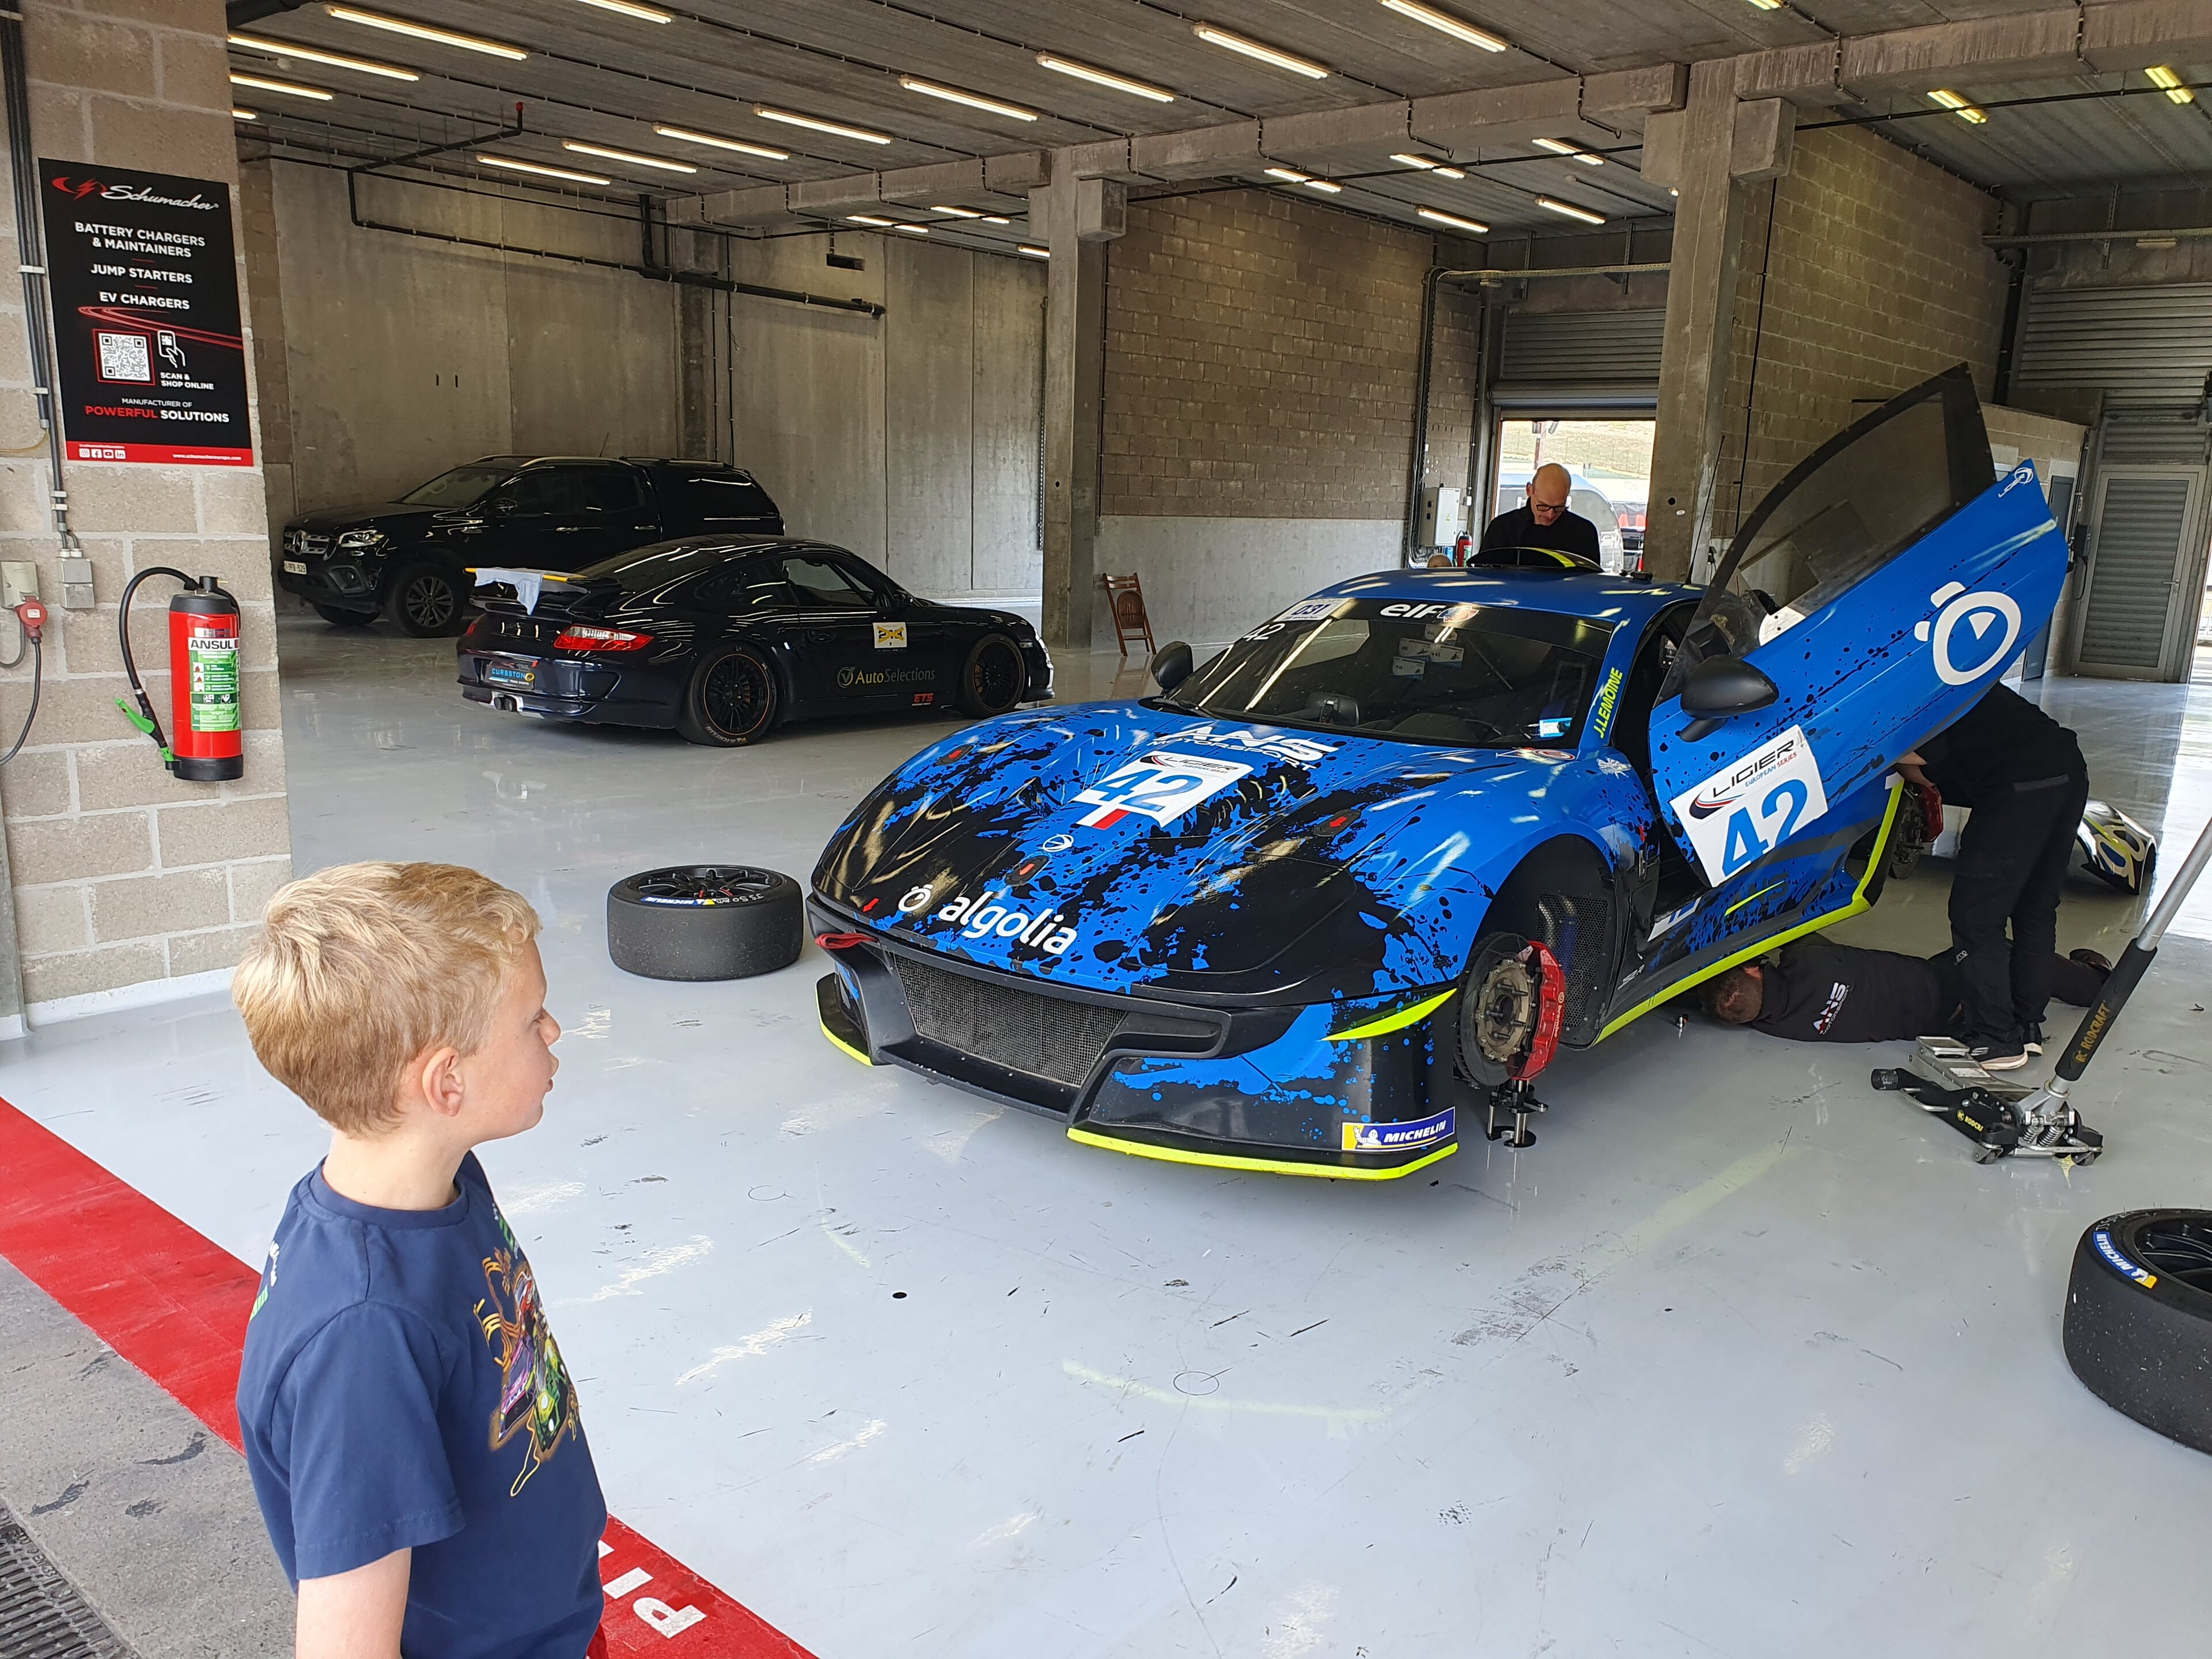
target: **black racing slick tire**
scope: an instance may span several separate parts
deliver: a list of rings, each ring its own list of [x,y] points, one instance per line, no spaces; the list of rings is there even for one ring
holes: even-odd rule
[[[392,577],[386,599],[386,614],[405,634],[420,638],[451,636],[459,632],[465,621],[468,598],[451,569],[431,560],[416,560],[402,567]]]
[[[362,628],[372,625],[376,619],[374,613],[356,611],[316,605],[312,607],[323,620],[335,626],[343,628]]]
[[[986,718],[1008,713],[1019,703],[1026,686],[1028,667],[1016,642],[1001,633],[986,635],[971,648],[962,669],[957,694],[959,709],[975,718]]]
[[[776,971],[798,959],[804,947],[805,927],[801,889],[791,877],[762,868],[719,865],[661,868],[634,874],[610,888],[607,902],[608,948],[616,966],[640,976],[673,981],[720,981]]]
[[[2075,1253],[2063,1324],[2063,1349],[2073,1370],[2094,1395],[2136,1421],[2198,1451],[2212,1453],[2212,1211],[2148,1210],[2124,1212],[2097,1222],[2085,1232]]]
[[[745,646],[726,646],[710,650],[697,665],[685,688],[676,728],[687,741],[708,746],[737,747],[757,741],[771,732],[781,716],[781,696],[773,665],[758,651]]]

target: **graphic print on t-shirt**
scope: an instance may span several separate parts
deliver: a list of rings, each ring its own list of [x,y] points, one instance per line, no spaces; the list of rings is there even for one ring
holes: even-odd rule
[[[516,1496],[540,1465],[549,1461],[578,1429],[578,1405],[574,1387],[548,1326],[532,1271],[502,1216],[494,1212],[505,1247],[483,1261],[489,1296],[474,1308],[486,1338],[497,1352],[503,1384],[489,1426],[489,1448],[497,1451],[522,1431],[527,1431],[522,1466],[508,1494]]]

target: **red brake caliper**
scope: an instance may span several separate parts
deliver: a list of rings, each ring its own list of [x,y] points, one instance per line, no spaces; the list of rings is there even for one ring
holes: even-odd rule
[[[1542,942],[1530,943],[1522,953],[1520,960],[1533,969],[1537,979],[1538,1009],[1536,1024],[1527,1054],[1511,1074],[1514,1080],[1526,1082],[1540,1073],[1554,1057],[1564,1018],[1565,983],[1564,972],[1553,953]]]

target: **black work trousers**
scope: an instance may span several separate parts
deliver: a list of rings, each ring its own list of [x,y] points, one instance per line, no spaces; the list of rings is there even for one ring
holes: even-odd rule
[[[2008,787],[1976,805],[1960,836],[1949,902],[1949,916],[1960,970],[1963,1035],[1968,1042],[2021,1041],[2041,1020],[2052,989],[2057,912],[2064,875],[2087,795],[2087,776],[2068,775]]]

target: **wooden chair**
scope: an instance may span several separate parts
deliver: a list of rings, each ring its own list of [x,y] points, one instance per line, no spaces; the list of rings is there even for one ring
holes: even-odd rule
[[[1127,659],[1128,641],[1141,638],[1146,647],[1147,657],[1157,653],[1139,577],[1133,574],[1125,576],[1101,574],[1098,580],[1108,598],[1121,656]]]

